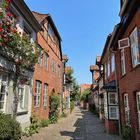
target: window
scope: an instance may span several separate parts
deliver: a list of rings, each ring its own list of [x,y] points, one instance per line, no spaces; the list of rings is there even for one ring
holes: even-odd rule
[[[122,49],[121,52],[121,67],[122,75],[125,75],[126,73],[125,62],[125,58],[124,49]]]
[[[132,33],[131,33],[130,37],[131,51],[132,63],[133,67],[134,67],[139,64],[140,64],[140,57],[139,50],[138,46],[139,48],[138,43],[138,36],[137,29],[136,27]]]
[[[118,119],[118,111],[117,100],[118,102],[117,97],[117,93],[115,92],[109,92],[108,94],[109,108],[109,118],[112,119]]]
[[[138,117],[139,129],[140,131],[140,92],[137,92],[136,95],[137,107]]]
[[[52,61],[52,72],[56,73],[56,62],[53,58]]]
[[[110,74],[110,59],[108,57],[108,61],[107,68],[108,66],[107,70],[108,68],[108,73],[107,73],[109,78]]]
[[[116,92],[112,93],[114,92],[110,93],[108,93],[109,101],[109,105],[116,105],[117,103],[117,93]]]
[[[130,118],[129,105],[128,98],[128,94],[124,94],[124,105],[125,117],[125,121],[127,125],[130,125]]]
[[[115,70],[115,57],[113,53],[112,55],[111,64],[112,68],[112,72],[116,71]]]
[[[105,118],[108,118],[108,110],[107,97],[107,93],[104,93],[104,110]]]
[[[53,37],[54,33],[50,24],[48,26],[48,33],[50,37]]]
[[[41,106],[40,105],[40,101],[41,87],[41,82],[40,81],[36,81],[35,90],[34,102],[34,106],[37,107]]]
[[[19,99],[18,110],[19,108],[18,112],[19,111],[22,109],[24,109],[24,104],[25,90],[25,86],[23,85],[19,85],[18,90]]]
[[[48,54],[45,53],[44,64],[45,67],[48,71],[48,61],[49,57]]]
[[[105,80],[107,77],[107,67],[105,62],[104,64],[104,72]]]
[[[45,108],[47,106],[47,102],[48,90],[48,85],[46,84],[44,84],[44,91],[43,104]]]
[[[110,106],[109,109],[109,118],[112,119],[118,119],[118,107],[116,106]]]
[[[5,109],[6,99],[6,95],[7,89],[8,79],[7,75],[1,75],[0,73],[0,111],[3,111],[4,113]]]
[[[61,78],[61,69],[59,65],[58,66],[58,78]]]
[[[41,46],[38,45],[40,53],[38,59],[38,63],[41,67],[42,65],[42,63],[43,51],[41,47]]]

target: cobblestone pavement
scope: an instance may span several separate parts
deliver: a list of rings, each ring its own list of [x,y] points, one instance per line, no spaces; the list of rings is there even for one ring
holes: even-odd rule
[[[76,107],[72,114],[69,117],[60,119],[58,123],[56,124],[50,125],[49,127],[40,129],[39,133],[37,134],[35,134],[31,137],[23,137],[22,140],[121,140],[118,136],[112,135],[110,135],[104,132],[104,130],[103,123],[96,117],[91,113],[87,111],[79,109],[80,108]]]

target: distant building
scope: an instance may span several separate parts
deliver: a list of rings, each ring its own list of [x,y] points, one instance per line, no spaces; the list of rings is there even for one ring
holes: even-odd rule
[[[91,85],[92,84],[81,84],[80,87],[81,95],[85,90],[86,89],[90,89]]]

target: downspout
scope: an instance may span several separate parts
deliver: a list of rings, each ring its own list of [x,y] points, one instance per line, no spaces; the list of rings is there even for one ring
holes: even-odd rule
[[[121,120],[120,113],[121,115],[120,109],[120,105],[119,100],[120,102],[119,92],[118,79],[117,74],[117,70],[116,72],[117,67],[116,60],[117,60],[115,56],[116,56],[116,51],[113,51],[110,47],[110,52],[114,54],[115,62],[115,73],[116,87],[117,94],[118,102],[118,111],[119,115],[118,119],[119,125],[119,136],[121,136]]]

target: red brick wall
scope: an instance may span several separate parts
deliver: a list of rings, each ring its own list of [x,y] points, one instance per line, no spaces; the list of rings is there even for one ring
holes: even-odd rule
[[[118,121],[111,120],[105,119],[105,128],[107,132],[107,133],[112,134],[118,134],[118,126],[117,125]]]
[[[85,89],[90,89],[91,85],[92,84],[81,84],[80,87],[81,89],[81,93],[84,92]]]
[[[117,74],[118,78],[120,99],[121,113],[121,122],[123,126],[125,122],[124,115],[125,117],[124,113],[123,96],[124,93],[127,93],[128,95],[129,101],[129,105],[131,117],[131,122],[132,128],[133,128],[135,132],[135,136],[137,137],[138,131],[138,117],[136,103],[136,91],[140,91],[140,65],[134,68],[132,67],[131,56],[131,52],[130,48],[126,48],[125,51],[125,57],[126,71],[126,75],[122,76],[121,73],[121,68],[120,51],[118,48],[116,54],[117,70]],[[122,38],[129,37],[129,36],[136,26],[137,26],[138,33],[139,51],[140,49],[140,7],[136,14],[133,18],[130,24],[126,30]],[[140,56],[140,53],[139,54]]]
[[[41,67],[38,63],[37,65],[36,63],[35,70],[33,78],[33,96],[35,93],[35,81],[38,80],[42,82],[41,95],[41,102],[40,107],[36,108],[34,106],[34,100],[32,102],[32,111],[36,114],[41,118],[48,118],[49,108],[49,97],[48,98],[47,107],[48,108],[44,109],[43,104],[43,95],[44,83],[47,83],[48,85],[48,92],[50,96],[51,91],[54,89],[56,94],[61,93],[62,76],[62,74],[61,73],[61,78],[59,78],[58,73],[58,64],[62,69],[62,65],[61,60],[57,55],[56,51],[59,51],[58,48],[55,48],[55,46],[52,47],[56,49],[54,51],[51,47],[52,46],[49,46],[43,37],[39,32],[37,36],[38,43],[43,49],[47,50],[47,52],[49,56],[48,66],[48,70],[45,69],[43,65]],[[55,75],[52,71],[52,60],[53,58],[56,62],[56,72]],[[43,63],[44,65],[44,61],[43,59]],[[33,98],[34,99],[34,95]],[[52,44],[53,46],[53,43]]]

